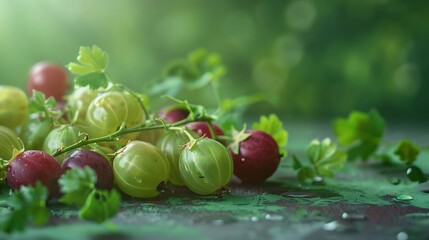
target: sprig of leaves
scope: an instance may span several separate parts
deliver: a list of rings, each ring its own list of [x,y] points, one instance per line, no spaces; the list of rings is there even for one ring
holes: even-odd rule
[[[149,94],[154,95],[165,94],[175,96],[184,88],[193,90],[201,88],[209,84],[216,82],[226,74],[226,67],[224,66],[220,57],[217,53],[211,52],[204,49],[198,49],[188,54],[187,58],[175,60],[165,68],[163,76],[153,85],[149,89]]]
[[[59,201],[65,204],[74,205],[80,207],[79,214],[80,218],[91,221],[102,222],[114,216],[118,211],[120,204],[120,194],[114,189],[110,191],[96,189],[95,185],[97,180],[97,177],[93,169],[87,166],[83,168],[76,168],[68,170],[59,180],[59,184],[64,195]]]
[[[46,98],[45,94],[36,90],[33,90],[32,95],[29,102],[29,107],[30,113],[39,113],[43,114],[43,119],[45,119],[51,122],[51,124],[58,124],[59,119],[63,116],[63,112],[57,108],[57,103],[54,97],[52,97]]]
[[[336,119],[333,125],[334,131],[338,139],[339,143],[348,147],[348,152],[350,159],[361,158],[362,160],[366,160],[375,153],[382,141],[385,128],[385,123],[383,118],[376,110],[372,110],[367,113],[356,111],[350,113],[347,119],[343,118]],[[389,161],[397,160],[394,156],[407,165],[406,176],[412,181],[421,183],[427,181],[428,179],[425,173],[418,167],[413,164],[420,153],[420,147],[409,140],[401,140],[396,144],[393,155],[385,147],[381,152],[376,154],[383,159]]]
[[[88,220],[98,222],[103,222],[113,216],[118,212],[121,199],[119,193],[115,190],[110,191],[102,190],[95,190],[91,191],[82,207],[79,212],[79,217]]]
[[[279,147],[280,153],[281,153],[286,156],[286,152],[285,147],[287,143],[288,139],[288,132],[283,128],[283,124],[282,122],[276,114],[271,114],[268,116],[262,116],[260,117],[260,121],[258,122],[253,123],[252,129],[259,130],[263,131],[271,135],[274,139]]]
[[[412,164],[417,158],[420,152],[420,148],[411,141],[409,140],[403,140],[398,143],[398,144],[394,153],[396,155],[400,158],[400,160],[408,164]]]
[[[335,120],[333,126],[335,135],[337,136],[339,144],[349,147],[347,151],[350,159],[354,159],[359,158],[366,161],[377,149],[383,137],[385,126],[385,122],[384,120],[377,110],[372,110],[367,113],[356,111],[351,112],[347,118],[339,118]]]
[[[93,47],[80,47],[78,58],[77,56],[78,63],[72,62],[67,65],[68,69],[74,74],[78,76],[74,79],[75,86],[80,87],[87,86],[93,89],[105,88],[108,87],[109,82],[107,73],[106,75],[106,70],[109,60],[108,54],[102,50],[98,47],[94,45]]]
[[[1,230],[7,233],[18,231],[23,231],[29,222],[39,225],[44,224],[48,221],[49,217],[49,212],[46,206],[46,202],[48,195],[48,189],[39,182],[37,182],[34,187],[30,186],[23,186],[17,191],[13,192],[11,197],[6,205],[8,210],[4,210],[8,212],[6,212],[0,221],[0,226]]]
[[[243,122],[243,115],[246,110],[252,105],[256,103],[266,101],[270,102],[269,96],[259,93],[258,94],[248,95],[238,97],[234,98],[226,98],[222,100],[220,105],[218,111],[216,112],[218,116],[216,123],[219,124],[224,131],[226,135],[232,134],[232,128],[240,128],[239,124]]]
[[[337,146],[328,138],[326,138],[321,141],[315,139],[311,141],[307,148],[307,154],[310,164],[311,165],[305,165],[295,156],[293,156],[293,168],[298,171],[297,177],[299,181],[303,182],[307,182],[311,181],[316,177],[333,177],[334,175],[333,169],[340,169],[347,160],[347,154],[342,151],[337,149]]]
[[[94,171],[90,167],[86,167],[81,169],[80,168],[71,170],[62,175],[58,182],[61,187],[61,192],[66,193],[58,200],[62,203],[72,205],[80,206],[84,205],[87,197],[91,191],[95,189],[95,185],[97,181],[97,177]]]

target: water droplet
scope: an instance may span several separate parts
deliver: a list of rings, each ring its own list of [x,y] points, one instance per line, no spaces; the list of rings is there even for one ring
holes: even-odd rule
[[[405,232],[399,232],[396,237],[397,239],[398,240],[408,240],[408,234]]]
[[[341,219],[348,220],[356,220],[360,221],[368,219],[367,218],[364,214],[356,213],[344,212],[341,217],[343,218]]]
[[[194,223],[208,223],[214,225],[221,226],[219,225],[231,224],[236,222],[239,220],[235,217],[230,215],[223,214],[220,214],[216,215],[210,215],[204,216],[197,218],[192,221]]]
[[[400,184],[401,183],[401,179],[397,178],[391,178],[389,181],[391,184],[396,185]]]
[[[356,232],[357,230],[356,226],[355,224],[351,224],[351,222],[346,222],[335,220],[324,224],[322,228],[326,231],[339,232]]]
[[[413,200],[413,197],[409,195],[403,194],[399,195],[395,198],[398,200],[407,201]]]
[[[258,217],[254,216],[253,215],[250,219],[251,222],[257,222],[258,221]]]
[[[417,167],[413,166],[412,166],[407,169],[406,174],[409,179],[414,182],[417,182],[422,183],[427,181],[427,178],[421,169]]]
[[[288,197],[297,198],[307,198],[316,197],[314,196],[309,194],[301,193],[303,194],[297,193],[293,193],[285,195]]]
[[[266,220],[271,221],[281,221],[285,218],[281,215],[273,214],[266,214],[265,217]]]
[[[245,158],[243,158],[239,159],[243,162],[245,161]]]
[[[306,189],[303,187],[300,189],[291,189],[291,191],[283,192],[280,193],[280,195],[293,198],[324,198],[337,197],[341,196],[341,195],[333,191],[326,189]]]
[[[142,178],[140,177],[134,177],[135,181],[138,183],[142,183]]]
[[[324,179],[322,177],[318,176],[317,176],[313,178],[312,184],[315,185],[325,185]]]
[[[340,231],[344,230],[344,225],[339,222],[335,220],[336,221],[333,221],[326,223],[323,225],[323,229],[326,231]]]

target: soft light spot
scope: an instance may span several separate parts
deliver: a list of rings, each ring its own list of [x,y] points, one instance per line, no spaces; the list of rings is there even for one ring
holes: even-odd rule
[[[259,61],[253,69],[253,74],[252,79],[257,87],[261,90],[273,93],[281,92],[286,84],[288,76],[286,75],[288,74],[287,69],[283,68],[274,62],[269,59],[264,59]]]
[[[287,67],[293,67],[299,64],[302,60],[304,56],[304,47],[301,41],[296,37],[292,35],[285,35],[279,38],[278,38],[274,45],[273,56],[276,62],[281,65]]]
[[[394,73],[393,80],[393,84],[397,92],[403,95],[414,95],[420,87],[421,77],[419,69],[416,65],[406,63],[408,64],[404,64],[397,69]]]
[[[249,13],[241,11],[236,11],[226,16],[223,22],[223,32],[225,33],[225,37],[228,42],[235,47],[240,48],[245,48],[249,44],[250,44],[255,34],[255,25],[254,21]]]
[[[257,222],[258,220],[259,219],[255,216],[252,216],[250,219],[251,222]]]
[[[311,27],[311,26],[315,19],[317,14],[317,10],[311,2],[303,0],[298,0],[290,3],[287,7],[285,11],[285,21],[287,25],[293,28],[300,30],[305,30]]]
[[[408,234],[405,232],[399,232],[396,237],[397,237],[397,240],[408,240]]]

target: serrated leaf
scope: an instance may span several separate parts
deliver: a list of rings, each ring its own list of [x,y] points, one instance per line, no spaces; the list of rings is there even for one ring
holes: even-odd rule
[[[312,140],[307,148],[307,154],[309,158],[312,163],[319,163],[325,161],[325,160],[330,158],[335,154],[337,149],[335,144],[333,144],[329,138],[325,138],[322,142],[316,139]]]
[[[50,97],[46,99],[46,98],[45,94],[36,90],[33,90],[32,96],[30,99],[29,103],[29,107],[30,113],[41,113],[44,117],[46,119],[52,122],[53,121],[57,121],[63,115],[62,111],[57,109],[57,103],[54,97]]]
[[[86,220],[98,222],[102,222],[106,220],[115,215],[118,211],[120,204],[120,200],[121,200],[120,196],[118,192],[114,190],[110,191],[100,190],[93,190],[89,195],[85,202],[84,206],[80,209],[79,213],[79,217]]]
[[[32,96],[30,99],[29,106],[30,104],[30,112],[34,113],[37,112],[43,112],[47,109],[55,107],[57,103],[53,97],[46,99],[45,94],[36,90],[33,90]]]
[[[396,155],[400,158],[400,160],[407,163],[408,164],[412,164],[416,159],[420,152],[420,148],[412,142],[408,140],[403,140],[398,144],[396,149],[394,153]]]
[[[87,166],[83,168],[74,168],[67,171],[66,173],[62,175],[58,181],[61,191],[64,195],[58,200],[61,202],[67,204],[80,206],[84,205],[85,202],[90,192],[95,189],[95,184],[97,181],[97,177],[95,171]]]
[[[102,50],[96,46],[91,47],[81,47],[77,59],[79,63],[72,62],[67,65],[68,69],[77,76],[74,80],[75,85],[81,87],[85,86],[89,86],[91,89],[106,88],[109,82],[107,76],[105,72],[108,64],[109,59],[107,53]]]
[[[45,106],[49,109],[55,108],[57,105],[57,103],[54,97],[50,96],[52,97],[49,97],[49,98],[45,100]]]
[[[105,74],[103,73],[96,72],[92,72],[84,75],[77,76],[74,80],[75,85],[79,87],[83,87],[87,86],[92,89],[106,88],[108,85],[108,80]]]
[[[23,231],[25,228],[27,224],[28,218],[28,214],[25,208],[20,208],[14,210],[8,214],[4,216],[3,217],[0,221],[0,226],[3,232],[10,233],[18,231]]]
[[[48,210],[46,207],[46,202],[48,195],[48,191],[46,187],[39,182],[38,182],[33,186],[23,186],[17,191],[13,193],[10,200],[8,204],[11,209],[11,211],[4,216],[0,222],[0,228],[5,232],[10,233],[16,231],[20,231],[24,230],[27,224],[31,219],[34,224],[43,224],[47,222],[49,218]]]
[[[384,133],[385,125],[384,119],[382,117],[376,110],[372,110],[367,113],[356,111],[351,112],[347,118],[339,118],[335,120],[333,126],[335,135],[336,135],[340,144],[349,147],[348,154],[350,159],[360,158],[363,160],[367,160],[371,154],[375,152],[382,139]]]
[[[73,73],[77,75],[85,75],[89,73],[95,72],[104,73],[109,61],[107,53],[103,51],[97,46],[91,47],[81,47],[79,51],[79,55],[77,59],[80,63],[70,63],[67,68]]]
[[[76,75],[85,75],[89,73],[94,72],[94,71],[93,67],[89,66],[84,66],[77,63],[72,63],[74,62],[67,64],[67,69],[68,67],[69,71]]]
[[[277,143],[281,152],[285,155],[284,147],[286,146],[288,139],[288,132],[283,128],[283,124],[280,120],[276,114],[271,114],[267,117],[268,116],[262,116],[260,117],[260,121],[258,122],[253,123],[252,128],[256,130],[261,130],[271,135]]]
[[[320,142],[320,141],[316,139],[311,141],[307,149],[307,154],[315,169],[318,175],[332,177],[333,175],[332,169],[337,169],[341,168],[347,159],[347,155],[345,152],[338,150],[336,146],[329,138],[326,138]]]

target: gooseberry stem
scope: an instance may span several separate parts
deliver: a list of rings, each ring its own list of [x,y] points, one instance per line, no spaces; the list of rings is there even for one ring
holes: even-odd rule
[[[209,121],[207,122],[210,133],[213,139],[218,139],[218,137],[214,129],[213,125],[211,121]]]
[[[212,79],[211,82],[211,86],[213,90],[217,104],[219,109],[221,109],[222,101],[220,96],[219,89],[218,79]]]
[[[190,141],[195,141],[195,138],[189,133],[190,132],[185,129],[183,129],[183,132],[186,134]]]
[[[190,117],[169,125],[164,123],[161,124],[148,126],[146,122],[129,128],[125,128],[123,124],[116,132],[102,137],[90,139],[85,138],[69,146],[58,149],[51,155],[55,157],[69,151],[88,145],[94,143],[104,142],[117,140],[118,137],[129,133],[166,128],[172,128],[184,125],[191,122],[198,120],[207,121],[206,116],[201,116],[201,118]],[[193,136],[188,133],[191,137]]]

